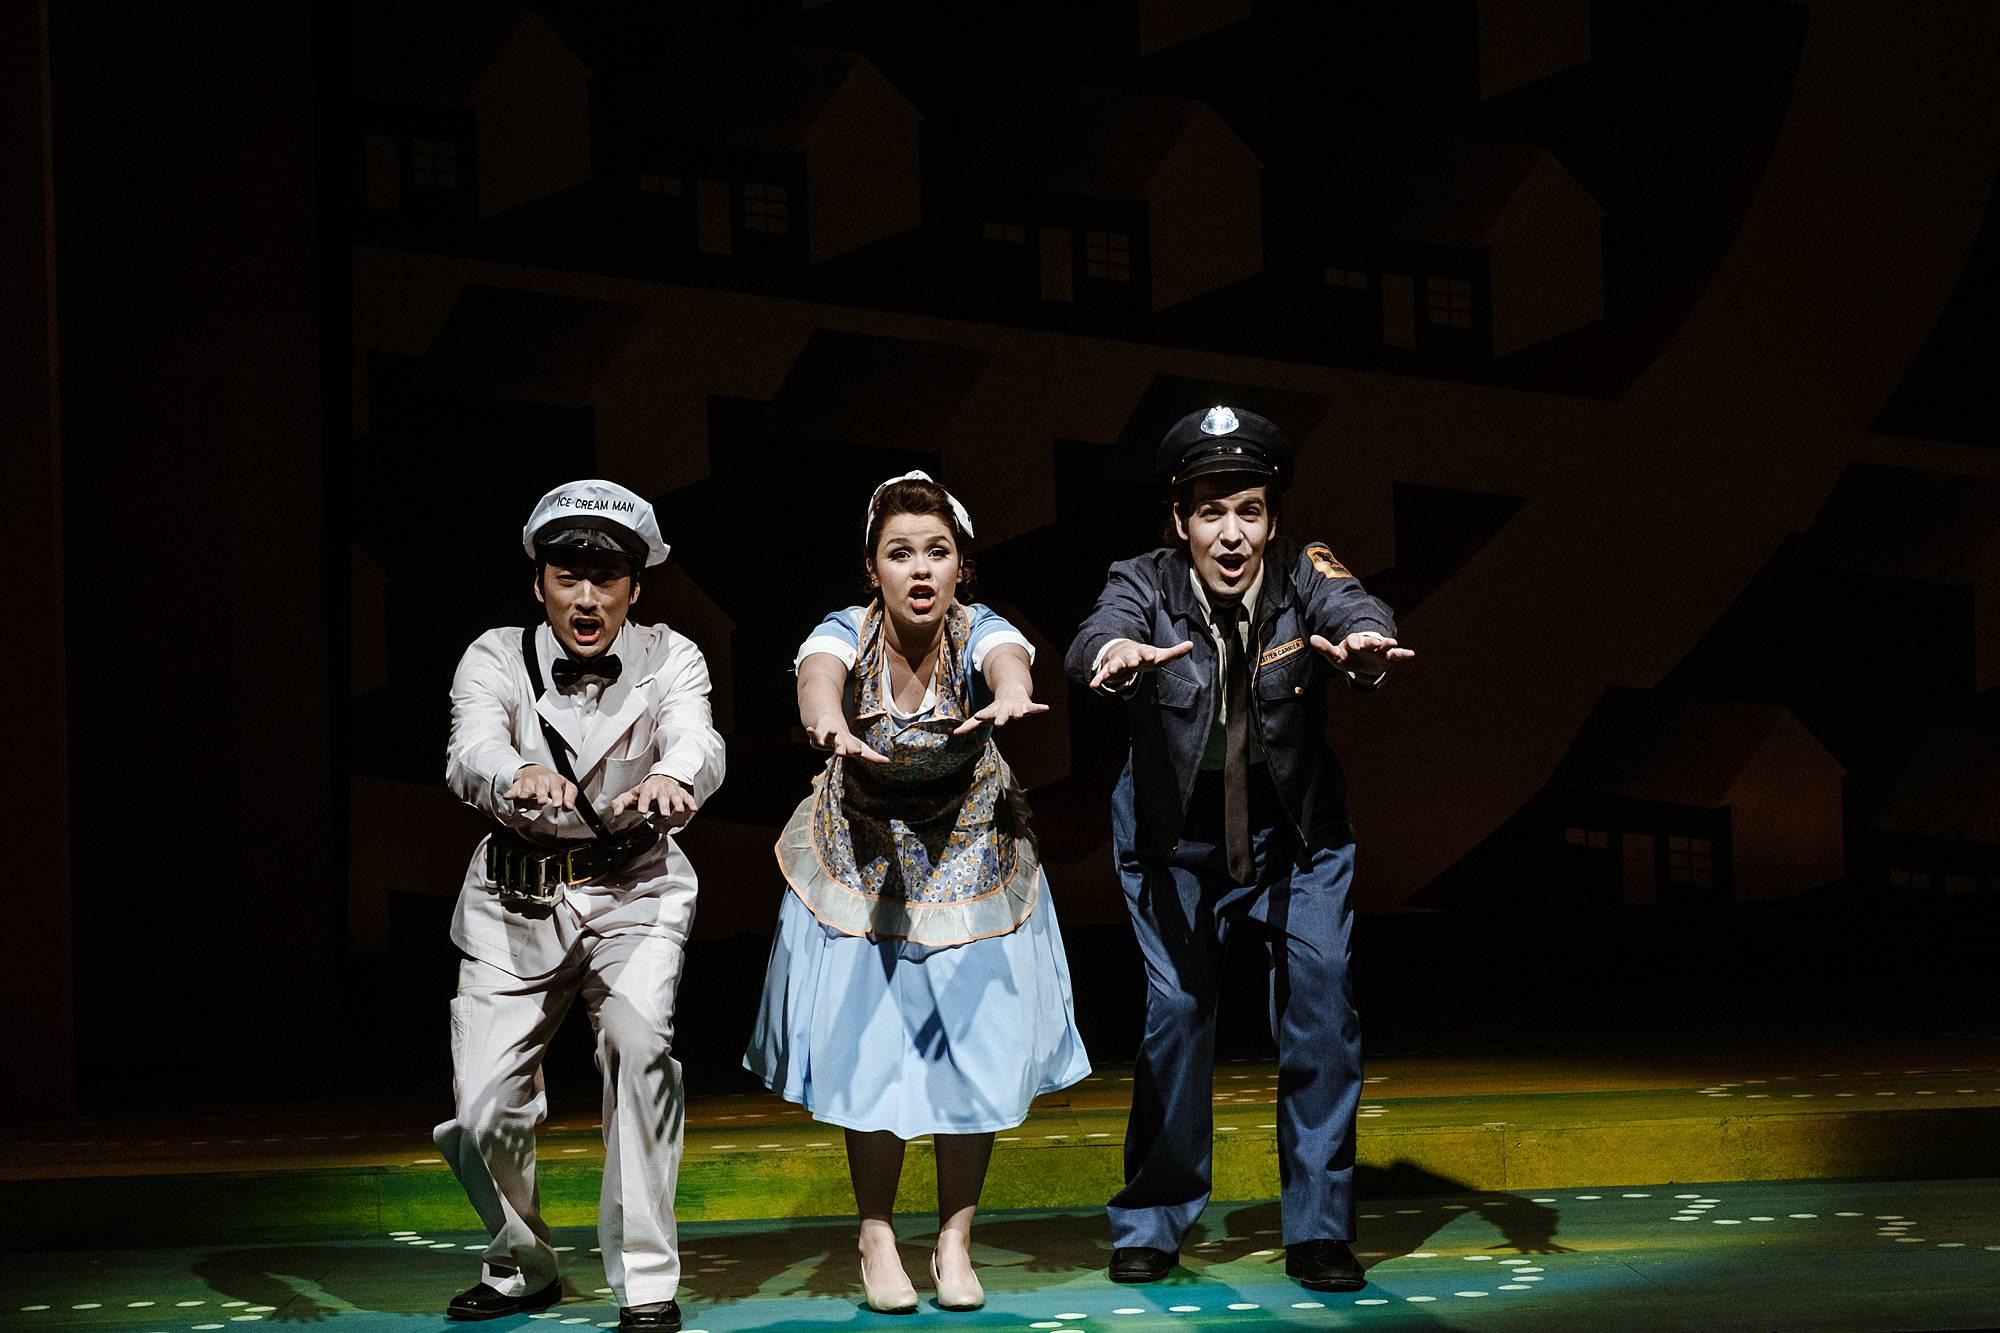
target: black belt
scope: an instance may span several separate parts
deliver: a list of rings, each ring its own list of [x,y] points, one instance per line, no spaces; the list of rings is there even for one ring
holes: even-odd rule
[[[502,825],[488,837],[487,877],[503,897],[545,906],[559,900],[564,889],[613,874],[651,849],[661,837],[649,822],[614,835],[598,814],[572,769],[566,743],[546,719],[537,717],[558,773],[577,788],[577,811],[592,831],[592,841],[554,849],[528,841]],[[545,691],[534,644],[534,626],[523,631],[522,654],[537,699]]]
[[[486,877],[503,898],[520,899],[533,904],[551,904],[559,900],[566,887],[587,884],[617,873],[657,844],[659,833],[649,825],[641,825],[611,838],[553,848],[530,841],[505,828],[496,828],[489,836],[486,854]]]

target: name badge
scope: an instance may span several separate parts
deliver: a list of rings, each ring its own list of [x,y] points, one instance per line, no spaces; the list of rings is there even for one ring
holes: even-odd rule
[[[1281,661],[1302,651],[1305,645],[1303,638],[1296,638],[1268,649],[1261,654],[1257,664],[1259,668]]]

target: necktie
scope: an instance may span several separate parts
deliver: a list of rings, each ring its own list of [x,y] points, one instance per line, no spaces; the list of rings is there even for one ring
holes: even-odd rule
[[[601,679],[607,684],[616,682],[621,672],[621,663],[616,655],[606,654],[601,656],[578,659],[565,656],[556,660],[551,667],[551,677],[557,689],[568,689],[587,677]]]
[[[1220,617],[1225,639],[1225,750],[1224,785],[1225,846],[1230,877],[1238,884],[1249,884],[1253,873],[1249,817],[1247,732],[1248,712],[1248,672],[1244,648],[1237,627],[1243,609],[1239,606],[1224,609]]]

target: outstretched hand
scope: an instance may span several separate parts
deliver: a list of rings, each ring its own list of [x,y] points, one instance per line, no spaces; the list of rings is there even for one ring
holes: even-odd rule
[[[1049,711],[1048,705],[1035,702],[1029,695],[998,697],[991,703],[973,714],[953,731],[954,736],[967,734],[988,723],[998,728],[1017,719]]]
[[[513,801],[517,811],[524,812],[531,808],[539,810],[572,810],[576,809],[577,787],[549,767],[530,762],[518,770],[511,785],[501,795],[502,799]]]
[[[873,764],[886,764],[890,761],[851,733],[843,716],[831,714],[808,725],[805,729],[809,743],[816,749],[828,751],[838,756],[858,758]]]
[[[1387,672],[1392,664],[1413,659],[1415,655],[1413,650],[1400,647],[1397,640],[1371,631],[1352,633],[1337,644],[1320,635],[1310,636],[1309,645],[1336,666],[1362,675],[1378,676]]]
[[[615,817],[630,807],[647,816],[659,827],[667,829],[679,828],[690,822],[699,807],[693,796],[676,780],[668,776],[655,774],[647,777],[639,784],[616,797],[611,806],[611,814]]]
[[[1193,652],[1193,642],[1187,639],[1169,648],[1160,648],[1126,639],[1104,655],[1089,687],[1095,689],[1102,687],[1123,691],[1141,674],[1155,670],[1162,664]]]

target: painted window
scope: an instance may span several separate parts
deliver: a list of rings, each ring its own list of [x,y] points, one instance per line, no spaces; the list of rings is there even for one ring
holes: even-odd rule
[[[1704,887],[1713,886],[1713,852],[1711,839],[1674,835],[1667,838],[1667,877],[1670,883]]]
[[[1606,830],[1589,829],[1578,827],[1567,827],[1564,832],[1565,841],[1568,845],[1600,850],[1609,850],[1609,834]]]
[[[982,237],[987,240],[1021,244],[1025,244],[1025,227],[1020,224],[1005,224],[997,222],[987,222],[982,225]]]
[[[684,195],[684,181],[677,176],[647,173],[643,173],[638,178],[639,188],[642,192],[668,195],[677,197]]]
[[[1325,270],[1325,283],[1331,287],[1340,287],[1356,290],[1366,290],[1369,285],[1369,275],[1364,271],[1330,267]]]
[[[777,234],[789,234],[789,193],[786,187],[774,184],[746,183],[744,187],[744,223],[748,230]]]
[[[1130,248],[1130,236],[1126,233],[1099,231],[1086,231],[1085,268],[1087,276],[1108,281],[1127,282],[1131,281]]]
[[[452,140],[424,138],[412,138],[410,145],[410,156],[413,185],[418,188],[455,189],[458,184],[458,145]]]
[[[1432,324],[1468,329],[1472,327],[1472,283],[1468,280],[1450,279],[1434,277],[1427,279],[1428,320]]]

